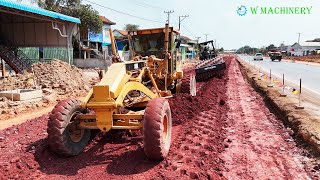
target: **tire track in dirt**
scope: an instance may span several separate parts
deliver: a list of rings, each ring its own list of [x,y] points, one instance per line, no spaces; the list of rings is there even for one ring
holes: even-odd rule
[[[229,107],[225,104],[226,94],[226,84],[228,77],[227,75],[222,78],[213,78],[205,82],[197,82],[197,97],[191,97],[187,94],[181,94],[176,96],[170,100],[175,124],[179,124],[181,129],[176,138],[172,143],[172,146],[169,155],[162,164],[163,170],[159,169],[156,177],[167,179],[223,179],[221,171],[223,167],[223,162],[219,155],[223,152],[225,145],[224,141],[225,137],[226,115]],[[230,59],[225,59],[228,64]]]
[[[181,133],[184,135],[174,141],[179,143],[174,145],[174,150],[168,159],[169,163],[169,167],[166,169],[171,169],[178,172],[174,178],[180,177],[178,175],[183,179],[189,179],[187,178],[196,179],[215,179],[220,178],[219,172],[221,167],[218,166],[222,164],[221,159],[217,155],[223,151],[223,145],[219,147],[215,144],[223,143],[222,139],[222,135],[217,132],[217,128],[222,128],[216,121],[217,119],[215,110],[208,110],[200,113],[192,122],[185,124]]]
[[[227,87],[228,103],[230,110],[228,113],[229,126],[227,129],[227,138],[226,140],[229,144],[221,158],[225,161],[225,168],[223,175],[228,179],[308,179],[309,177],[303,168],[301,162],[301,158],[293,140],[286,131],[280,120],[276,119],[270,112],[264,104],[262,98],[245,82],[235,59],[230,64],[229,74],[230,73]]]

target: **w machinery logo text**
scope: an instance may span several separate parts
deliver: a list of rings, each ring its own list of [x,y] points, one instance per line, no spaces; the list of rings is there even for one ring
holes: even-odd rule
[[[312,6],[304,7],[266,7],[268,6],[262,7],[256,6],[250,7],[249,6],[247,10],[247,7],[243,5],[239,6],[241,7],[237,7],[237,11],[236,11],[239,16],[243,16],[249,13],[252,15],[306,15],[311,14]]]

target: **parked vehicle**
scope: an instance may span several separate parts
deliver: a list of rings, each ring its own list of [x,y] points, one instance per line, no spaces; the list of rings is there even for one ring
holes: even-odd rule
[[[263,60],[263,55],[260,53],[256,53],[253,59],[254,60]]]

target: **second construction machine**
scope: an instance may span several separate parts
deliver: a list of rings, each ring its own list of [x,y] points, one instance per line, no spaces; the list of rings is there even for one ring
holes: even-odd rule
[[[196,65],[195,67],[196,81],[205,81],[209,79],[214,76],[222,76],[226,68],[226,66],[225,62],[222,57],[218,56],[214,46],[213,44],[213,40],[210,41],[204,42],[198,44],[198,47],[200,51],[200,60]]]
[[[70,99],[62,101],[55,106],[50,115],[48,123],[48,139],[50,148],[56,153],[65,156],[72,156],[80,154],[89,142],[91,130],[98,129],[102,132],[105,133],[113,129],[132,130],[142,129],[143,133],[144,151],[147,157],[152,160],[161,160],[165,158],[169,151],[171,140],[171,131],[172,123],[170,106],[167,99],[171,97],[173,92],[179,92],[180,90],[183,73],[180,68],[180,61],[176,60],[175,53],[178,43],[178,32],[166,24],[165,28],[148,29],[133,31],[129,31],[129,43],[131,60],[125,62],[119,59],[117,55],[112,31],[110,29],[114,62],[103,76],[100,83],[94,86],[82,102],[75,99]]]

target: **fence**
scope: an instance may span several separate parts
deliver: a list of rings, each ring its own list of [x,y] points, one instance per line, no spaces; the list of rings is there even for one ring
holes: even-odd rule
[[[42,49],[43,54],[41,58],[42,59],[45,61],[49,61],[53,59],[58,59],[64,61],[68,63],[68,59],[67,48],[61,47],[46,47]],[[35,62],[39,62],[40,58],[40,48],[38,47],[22,47],[24,48],[19,48],[28,58],[32,60],[33,64]],[[70,63],[73,64],[73,50],[74,49],[70,48]]]

